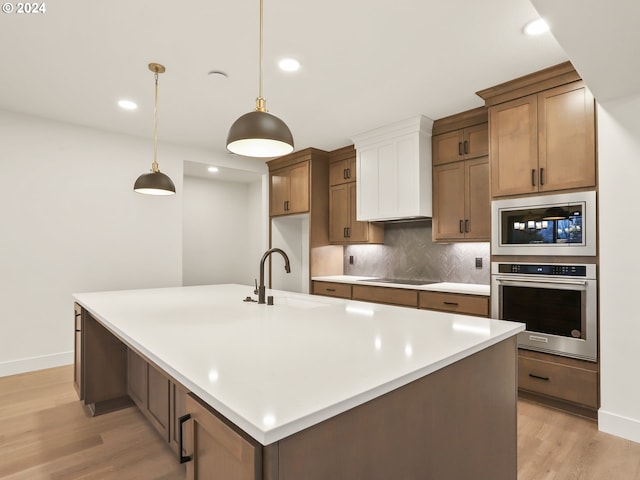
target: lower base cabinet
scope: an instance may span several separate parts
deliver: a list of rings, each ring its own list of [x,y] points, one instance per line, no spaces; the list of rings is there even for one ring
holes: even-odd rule
[[[588,417],[596,418],[599,405],[598,384],[598,364],[591,362],[521,349],[518,355],[518,387],[521,396],[528,398]]]
[[[187,395],[186,400],[186,409],[188,417],[183,417],[184,421],[188,423],[181,427],[189,430],[187,444],[185,449],[188,453],[184,460],[187,465],[187,480],[258,480],[262,479],[262,446],[230,425],[192,395]]]
[[[127,391],[130,397],[143,414],[175,452],[179,455],[179,429],[178,418],[186,413],[186,404],[187,390],[175,382],[162,371],[147,361],[131,349],[128,349],[127,358]]]

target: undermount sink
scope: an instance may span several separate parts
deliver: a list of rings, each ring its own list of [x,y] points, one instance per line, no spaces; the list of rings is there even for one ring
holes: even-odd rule
[[[280,296],[274,296],[274,306],[283,305],[292,307],[297,308],[315,308],[325,306],[328,304],[311,300],[292,297]]]
[[[363,279],[359,281],[382,283],[402,284],[411,285],[426,285],[435,283],[439,283],[437,281],[427,280],[398,279],[386,278],[376,278],[372,279]]]

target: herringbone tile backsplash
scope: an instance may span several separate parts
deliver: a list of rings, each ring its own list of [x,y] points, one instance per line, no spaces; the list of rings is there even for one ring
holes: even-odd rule
[[[412,222],[390,223],[385,224],[385,245],[354,245],[345,247],[344,268],[345,274],[417,280],[432,280],[446,282],[484,284],[490,284],[490,246],[489,242],[477,243],[461,243],[441,244],[432,242],[431,219]],[[475,268],[475,261],[477,257],[482,258],[482,269]],[[354,257],[354,265],[349,264],[350,255]]]

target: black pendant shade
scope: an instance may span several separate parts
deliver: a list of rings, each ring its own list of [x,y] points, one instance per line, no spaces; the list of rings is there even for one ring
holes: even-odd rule
[[[154,147],[153,161],[150,173],[140,175],[135,182],[134,187],[134,191],[141,194],[160,195],[170,195],[175,194],[176,190],[173,181],[165,174],[160,172],[157,161],[157,137],[158,103],[158,75],[165,72],[165,67],[157,63],[149,63],[148,68],[154,73],[155,83],[154,114],[154,135],[153,139]]]
[[[227,148],[232,152],[240,155],[252,157],[272,157],[284,155],[293,151],[294,146],[293,137],[287,125],[279,118],[265,111],[256,110],[240,116],[232,125],[227,135]]]
[[[170,195],[176,193],[174,182],[166,175],[159,171],[153,172],[140,175],[134,185],[134,191],[145,194],[158,195]]]
[[[227,148],[230,152],[244,156],[264,158],[281,156],[292,152],[294,148],[293,137],[287,125],[277,117],[267,112],[266,101],[262,95],[263,59],[263,0],[260,0],[259,29],[259,85],[255,111],[242,115],[232,125],[228,133],[227,142]]]

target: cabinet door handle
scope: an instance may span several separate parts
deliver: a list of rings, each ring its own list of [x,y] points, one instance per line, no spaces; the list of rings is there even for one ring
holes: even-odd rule
[[[531,182],[532,186],[536,186],[535,180],[536,178],[536,171],[537,170],[533,169],[531,171]]]
[[[351,172],[350,168],[345,169],[347,170],[347,179],[350,179],[351,177]]]
[[[463,155],[463,147],[462,142],[459,142],[458,147],[458,151],[460,156]]]
[[[539,182],[540,186],[543,186],[544,184],[544,168],[540,168],[539,178]]]
[[[469,153],[469,149],[468,148],[469,143],[466,139],[464,142],[464,154],[468,154]]]
[[[349,238],[350,238],[350,227],[346,227],[346,237]]]
[[[530,372],[529,377],[545,381],[549,381],[550,380],[548,376],[540,376],[533,374],[531,374]]]
[[[183,445],[184,445],[183,440],[183,427],[185,422],[191,418],[191,414],[186,414],[186,415],[179,417],[179,446],[180,464],[186,463],[192,460],[192,456],[188,455],[187,456],[183,455],[183,450],[184,452]]]
[[[464,227],[465,233],[469,233],[469,220],[467,219],[465,219],[464,223]]]
[[[463,226],[463,220],[461,220],[463,219],[459,220],[459,233],[464,233]]]
[[[284,211],[288,211],[289,209],[289,202],[288,200],[284,202]]]
[[[348,169],[343,169],[343,179],[347,179],[348,177]]]
[[[446,305],[454,306],[458,306],[459,304],[458,302],[444,301],[443,303]]]

